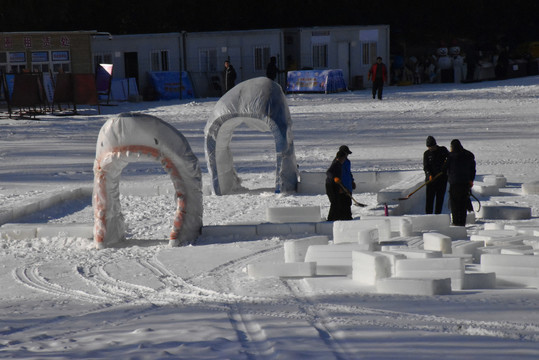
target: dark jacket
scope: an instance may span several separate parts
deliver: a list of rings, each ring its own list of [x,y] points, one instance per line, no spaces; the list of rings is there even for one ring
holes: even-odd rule
[[[447,171],[448,177],[449,184],[458,184],[469,183],[475,179],[476,171],[476,163],[474,154],[463,148],[460,144],[456,146],[454,144],[452,151],[449,153],[446,164],[443,168]]]
[[[268,63],[266,71],[266,75],[269,79],[274,80],[275,80],[276,77],[279,71],[279,70],[274,59],[270,59],[272,60]]]
[[[336,159],[334,159],[328,170],[326,172],[327,177],[326,178],[326,184],[335,184],[336,187],[338,185],[334,183],[334,178],[336,177],[340,179],[342,178],[342,164]]]
[[[445,163],[448,156],[449,152],[446,147],[442,146],[436,146],[436,149],[432,151],[430,150],[425,150],[423,158],[423,167],[425,174],[427,182],[430,176],[434,177],[443,171],[443,167]]]
[[[225,92],[229,90],[233,87],[234,87],[236,78],[237,77],[236,72],[234,68],[230,63],[227,69],[226,66],[224,70],[225,91]]]
[[[387,69],[385,65],[386,64],[380,63],[381,64],[376,63],[374,64],[373,64],[368,73],[368,79],[373,81],[373,82],[378,78],[382,78],[383,82],[387,82]]]

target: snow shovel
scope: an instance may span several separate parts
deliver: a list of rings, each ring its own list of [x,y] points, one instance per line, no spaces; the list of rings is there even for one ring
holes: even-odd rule
[[[405,197],[399,198],[395,200],[406,200],[408,199],[414,194],[422,188],[427,185],[433,182],[434,181],[444,173],[442,172],[440,172],[431,179],[420,186]]]
[[[479,212],[481,209],[481,203],[479,199],[471,192],[471,189],[470,191],[470,197],[471,197],[475,200],[477,201],[478,205],[478,210],[475,212]],[[472,212],[473,211],[476,211],[473,208],[474,207],[470,204],[472,208]],[[471,204],[471,201],[470,202]]]
[[[348,189],[339,181],[340,182],[337,182],[345,193],[351,198],[355,206],[364,207],[365,207],[368,205],[360,203],[354,199],[352,195]]]

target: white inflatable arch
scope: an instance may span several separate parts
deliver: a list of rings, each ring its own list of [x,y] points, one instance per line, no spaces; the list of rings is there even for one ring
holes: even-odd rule
[[[124,113],[108,120],[102,127],[98,136],[94,166],[94,190],[93,194],[94,226],[94,237],[97,249],[103,248],[110,244],[121,241],[125,238],[125,225],[120,204],[119,180],[122,170],[128,163],[142,159],[152,159],[160,162],[169,175],[174,186],[177,206],[169,244],[175,246],[193,243],[198,237],[202,224],[202,188],[201,173],[197,159],[184,136],[175,128],[155,116],[133,113]]]
[[[231,89],[217,102],[212,115],[205,127],[205,145],[206,157],[214,194],[219,195],[234,193],[241,189],[240,180],[234,168],[230,143],[234,130],[243,123],[251,128],[264,132],[271,132],[275,140],[275,146],[277,162],[276,167],[276,181],[275,192],[294,192],[297,188],[298,170],[294,150],[291,117],[284,93],[279,85],[270,79],[263,77],[259,77],[242,82]]]

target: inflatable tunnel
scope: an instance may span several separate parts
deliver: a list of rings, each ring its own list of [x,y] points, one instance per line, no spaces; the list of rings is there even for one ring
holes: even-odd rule
[[[92,201],[94,213],[94,238],[97,248],[103,248],[107,245],[121,241],[125,238],[125,222],[121,212],[119,182],[122,170],[129,162],[154,160],[159,161],[170,176],[175,190],[176,209],[169,244],[173,246],[191,244],[198,238],[202,224],[203,202],[201,173],[198,161],[185,138],[178,130],[156,117],[134,113],[124,113],[108,120],[102,127],[98,136],[94,166],[94,188]]]
[[[234,130],[239,126],[244,124],[253,129],[265,132],[271,132],[275,140],[276,160],[276,179],[275,192],[296,192],[298,177],[298,169],[293,145],[292,124],[290,114],[284,93],[278,84],[265,77],[260,77],[245,81],[237,85],[229,91],[217,102],[212,115],[205,127],[205,148],[207,164],[211,178],[214,195],[223,195],[237,192],[242,189],[240,180],[234,168],[233,159],[230,144]]]

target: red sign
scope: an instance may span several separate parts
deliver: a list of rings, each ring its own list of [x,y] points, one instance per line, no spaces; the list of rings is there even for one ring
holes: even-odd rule
[[[32,41],[31,37],[27,36],[26,35],[23,39],[25,49],[26,48],[31,48],[32,46]]]

